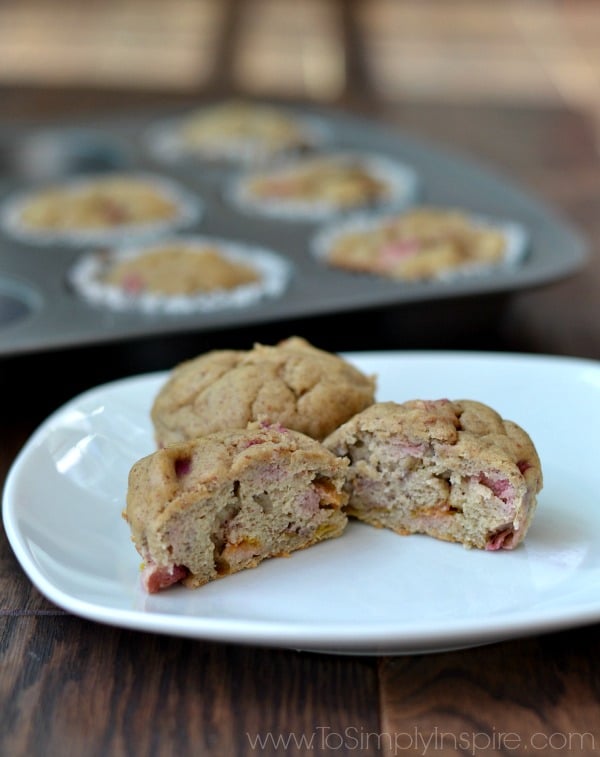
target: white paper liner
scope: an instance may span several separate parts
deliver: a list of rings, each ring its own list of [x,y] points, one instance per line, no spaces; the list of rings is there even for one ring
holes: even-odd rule
[[[359,233],[373,231],[401,214],[395,213],[371,213],[357,214],[337,224],[325,227],[314,235],[310,246],[312,254],[322,263],[358,275],[375,276],[393,281],[414,284],[426,281],[452,281],[464,277],[488,273],[494,270],[514,267],[520,264],[525,258],[529,241],[529,234],[520,223],[503,219],[495,219],[477,214],[472,214],[456,208],[451,209],[461,213],[473,224],[483,229],[489,229],[501,233],[506,241],[502,260],[491,262],[470,262],[460,266],[440,270],[426,279],[406,279],[399,277],[387,276],[383,273],[346,269],[329,261],[329,252],[339,239],[351,233]],[[440,210],[431,206],[431,210]],[[409,208],[406,212],[417,209]]]
[[[250,189],[251,182],[260,177],[275,177],[289,175],[296,167],[300,168],[308,162],[330,158],[335,159],[350,159],[358,161],[363,164],[369,173],[386,184],[389,189],[387,196],[372,203],[365,203],[371,210],[375,208],[379,210],[404,207],[412,203],[417,195],[419,180],[417,172],[410,166],[385,156],[353,151],[344,151],[327,154],[313,155],[279,164],[271,169],[246,174],[237,178],[229,184],[226,190],[226,197],[229,202],[246,213],[282,220],[322,222],[341,215],[359,212],[362,206],[343,207],[338,204],[319,200],[302,200],[281,198],[267,199],[256,197]]]
[[[211,162],[219,162],[249,166],[261,165],[270,161],[297,154],[305,150],[317,149],[331,141],[331,127],[322,119],[314,116],[298,115],[286,112],[302,132],[302,145],[297,146],[291,145],[276,148],[249,138],[232,139],[228,138],[218,145],[211,143],[204,146],[187,142],[181,132],[186,116],[163,120],[151,126],[144,135],[144,141],[151,154],[160,161],[167,163],[173,163],[194,158]]]
[[[117,227],[86,229],[39,229],[26,225],[21,217],[24,207],[41,192],[47,190],[51,185],[13,195],[6,200],[0,209],[0,225],[5,233],[21,242],[48,246],[60,244],[79,246],[97,244],[118,244],[134,239],[150,238],[164,233],[188,227],[201,219],[204,207],[201,199],[174,181],[154,174],[134,172],[117,172],[89,175],[60,182],[52,185],[64,189],[83,189],[102,179],[124,177],[146,182],[157,190],[161,195],[175,204],[177,208],[177,215],[173,218],[141,223],[124,224]]]
[[[214,237],[194,236],[162,238],[153,243],[119,248],[109,251],[90,251],[82,255],[68,273],[68,280],[76,292],[90,303],[119,311],[135,310],[149,314],[159,313],[163,314],[184,315],[194,313],[208,313],[227,308],[245,308],[265,298],[275,298],[281,296],[287,287],[292,273],[292,265],[271,250],[230,241]],[[135,294],[128,293],[118,286],[106,283],[101,280],[102,275],[114,264],[148,254],[167,245],[190,248],[207,247],[216,248],[223,257],[235,263],[242,263],[255,269],[260,277],[259,281],[244,284],[230,290],[218,290],[190,295],[169,295],[146,292]]]

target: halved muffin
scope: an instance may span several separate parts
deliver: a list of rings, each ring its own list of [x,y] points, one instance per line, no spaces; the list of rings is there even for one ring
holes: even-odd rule
[[[471,400],[452,401],[442,399],[433,401],[414,400],[403,403],[385,402],[372,405],[332,433],[322,444],[349,462],[346,489],[349,495],[347,513],[369,524],[390,529],[400,534],[423,533],[437,538],[487,550],[512,549],[523,540],[531,523],[536,506],[536,496],[542,486],[542,472],[539,458],[530,436],[516,423],[501,418],[497,412],[485,404]]]
[[[347,499],[343,487],[346,462],[306,435],[277,426],[255,423],[242,430],[221,432],[161,449],[135,463],[130,472],[125,517],[131,528],[132,539],[144,562],[141,580],[150,594],[179,582],[189,587],[198,587],[214,579],[255,566],[268,557],[282,556],[343,533],[347,520],[342,508]]]

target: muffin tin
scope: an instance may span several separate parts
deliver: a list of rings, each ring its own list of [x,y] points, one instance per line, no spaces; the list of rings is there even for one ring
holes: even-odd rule
[[[256,301],[243,308],[224,308],[200,312],[150,313],[127,309],[118,312],[82,299],[69,284],[69,270],[89,247],[55,244],[41,246],[17,240],[3,230],[0,234],[0,356],[169,334],[218,330],[362,310],[507,293],[546,284],[573,273],[585,263],[587,248],[578,233],[544,204],[508,180],[476,162],[370,120],[326,109],[296,108],[294,113],[323,120],[332,135],[327,149],[374,152],[412,168],[417,179],[413,202],[454,208],[523,227],[528,240],[527,253],[520,264],[444,281],[408,282],[385,280],[371,275],[351,273],[327,267],[311,252],[311,245],[324,223],[302,219],[256,216],[240,211],[226,196],[239,168],[191,159],[166,161],[152,153],[147,136],[156,122],[177,117],[177,113],[154,112],[111,118],[101,122],[0,129],[0,202],[45,182],[105,171],[150,172],[178,182],[199,199],[204,212],[185,231],[269,249],[283,256],[291,266],[290,282],[283,296]]]

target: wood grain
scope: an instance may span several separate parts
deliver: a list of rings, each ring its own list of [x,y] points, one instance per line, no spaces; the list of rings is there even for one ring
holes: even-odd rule
[[[397,735],[396,746],[414,745],[419,754],[452,755],[457,753],[537,755],[594,754],[600,749],[599,706],[600,674],[595,663],[599,648],[596,626],[578,630],[451,653],[382,660],[380,668],[382,731]]]
[[[0,532],[0,617],[34,614],[40,612],[55,613],[56,609],[33,586],[24,573],[13,554],[3,529]],[[9,422],[5,413],[1,431],[0,456],[0,489],[4,489],[4,482],[11,464],[28,437],[35,427],[34,422],[28,422],[24,419],[19,422]]]
[[[287,739],[291,754],[308,755],[323,751],[317,747],[331,734],[342,734],[349,723],[375,731],[379,728],[377,670],[373,660],[228,646],[118,630],[67,617],[3,618],[2,622],[2,675],[0,679],[0,754],[38,757],[92,757],[146,755],[156,756],[279,754],[286,752],[271,739]],[[264,748],[251,748],[259,737],[264,740]],[[376,749],[367,749],[360,754],[376,755]]]

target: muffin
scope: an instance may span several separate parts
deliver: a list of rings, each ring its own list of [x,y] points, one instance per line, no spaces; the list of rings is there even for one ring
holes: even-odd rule
[[[214,350],[177,366],[156,396],[151,413],[157,443],[164,446],[221,430],[246,427],[251,420],[277,423],[321,440],[341,424],[374,402],[375,378],[365,375],[341,357],[314,347],[302,338],[292,337],[272,346],[257,344],[249,351]]]
[[[486,550],[513,549],[525,538],[536,508],[536,496],[542,486],[542,472],[539,457],[528,434],[514,422],[503,420],[497,412],[485,404],[471,400],[452,401],[443,399],[432,401],[415,400],[402,403],[386,402],[374,404],[334,431],[323,443],[326,448],[349,461],[346,488],[349,495],[347,513],[368,524],[393,530],[399,534],[421,533],[440,539]]]
[[[211,161],[222,161],[246,164],[261,163],[281,156],[302,152],[322,143],[327,135],[321,120],[305,116],[299,116],[288,110],[276,106],[242,101],[228,101],[209,106],[201,107],[168,122],[156,124],[151,130],[148,138],[151,150],[160,158],[170,160],[194,156]]]
[[[199,201],[173,181],[145,174],[112,173],[67,180],[10,198],[3,208],[2,219],[6,232],[23,241],[42,244],[61,243],[80,243],[88,241],[108,242],[112,240],[158,233],[190,224],[199,218],[201,207]]]
[[[230,187],[229,198],[238,208],[249,213],[291,220],[320,220],[339,214],[361,209],[404,205],[413,197],[416,185],[416,175],[411,168],[393,160],[382,156],[347,151],[342,152],[300,157],[266,169],[252,172],[235,180]]]
[[[163,239],[159,242],[101,250],[92,250],[79,258],[69,272],[69,281],[78,294],[92,303],[118,310],[130,309],[148,312],[185,313],[196,311],[205,312],[231,307],[246,307],[264,298],[280,296],[287,286],[291,273],[291,265],[274,252],[257,247],[215,238],[188,235]]]
[[[188,587],[198,587],[214,579],[255,566],[269,557],[283,556],[341,534],[348,522],[342,508],[347,498],[343,491],[344,473],[347,463],[307,436],[278,426],[254,423],[246,429],[220,432],[159,450],[135,463],[130,472],[126,509],[123,514],[130,526],[132,539],[143,560],[142,583],[147,592],[153,593],[179,582]]]
[[[488,221],[453,209],[419,207],[389,215],[357,218],[323,231],[316,238],[313,246],[316,256],[329,266],[355,272],[367,273],[393,279],[409,281],[440,280],[459,274],[475,273],[518,261],[523,256],[525,241],[523,228],[513,223]]]
[[[193,294],[199,292],[209,292],[222,289],[232,289],[258,280],[258,273],[245,263],[232,261],[223,256],[216,247],[201,247],[191,249],[174,241],[170,244],[163,244],[137,257],[116,262],[106,273],[104,281],[134,295],[141,291],[148,291],[163,295]]]

